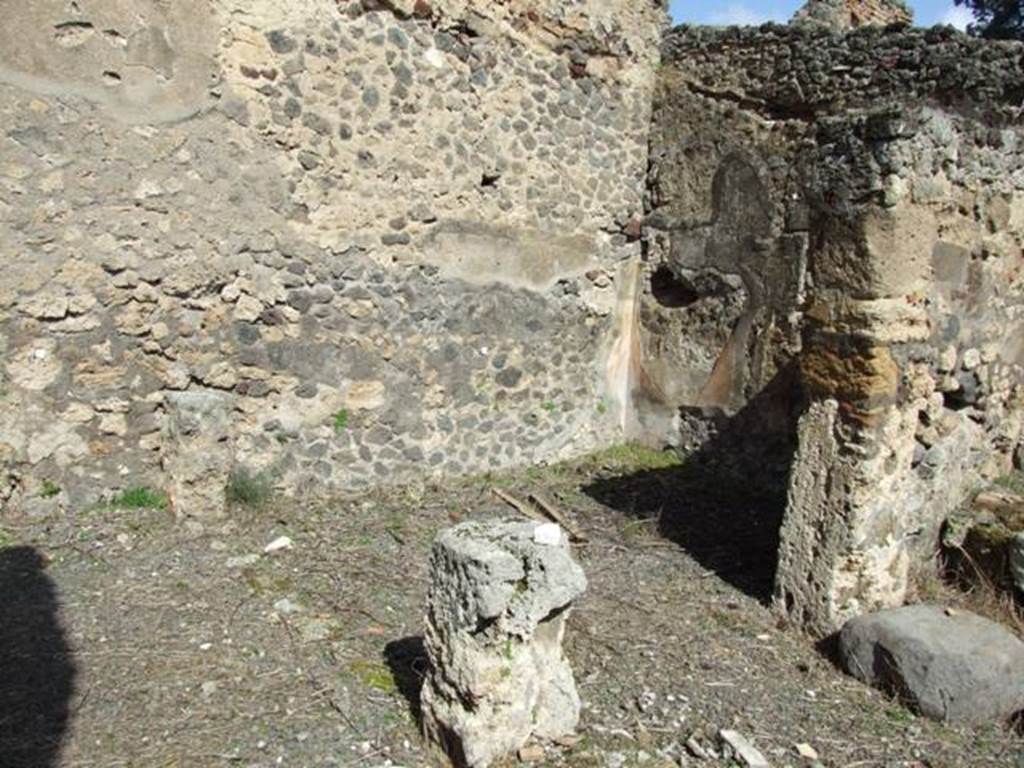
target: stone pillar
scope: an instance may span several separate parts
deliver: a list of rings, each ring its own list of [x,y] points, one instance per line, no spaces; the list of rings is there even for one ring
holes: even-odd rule
[[[1010,451],[1020,431],[1020,402],[1015,395],[1024,357],[1007,339],[1019,329],[1019,293],[1010,287],[1019,278],[1007,254],[1020,254],[1019,230],[994,237],[1018,193],[994,192],[978,179],[955,191],[951,182],[927,171],[950,151],[943,135],[968,128],[939,112],[885,109],[863,116],[847,116],[831,123],[811,161],[816,173],[808,175],[812,243],[799,368],[809,406],[798,427],[798,452],[791,470],[787,510],[781,532],[775,599],[787,615],[813,634],[827,635],[858,614],[901,605],[907,598],[915,563],[927,563],[934,554],[943,520],[981,483],[1009,470]],[[953,147],[969,152],[968,132]]]
[[[428,602],[426,645],[432,668],[425,682],[421,699],[426,737],[442,748],[456,765],[480,768],[524,745],[532,737],[551,739],[574,732],[581,708],[571,669],[561,649],[566,621],[574,600],[582,594],[587,584],[582,570],[571,558],[567,536],[557,525],[515,521],[467,522],[441,532],[431,555],[432,582]]]
[[[226,489],[233,466],[229,397],[221,393],[209,391],[168,392],[165,403],[168,411],[168,422],[162,454],[163,466],[168,482],[168,492],[177,519],[191,518],[202,520],[220,519],[226,515]]]

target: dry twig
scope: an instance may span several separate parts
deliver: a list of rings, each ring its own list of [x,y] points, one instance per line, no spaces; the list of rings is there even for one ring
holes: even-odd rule
[[[529,504],[520,500],[508,493],[497,487],[492,487],[492,491],[497,497],[511,506],[523,515],[542,522],[548,522],[547,518],[538,512]]]

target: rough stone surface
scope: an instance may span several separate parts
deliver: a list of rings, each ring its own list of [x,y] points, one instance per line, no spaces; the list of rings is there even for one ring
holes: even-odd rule
[[[980,483],[1006,473],[1021,435],[1024,369],[1022,310],[1024,303],[1024,139],[1017,118],[1024,45],[985,43],[948,30],[865,27],[843,34],[806,25],[752,29],[676,28],[666,37],[652,123],[647,281],[641,280],[631,382],[635,434],[672,441],[698,456],[733,465],[785,501],[775,592],[779,608],[815,634],[828,634],[859,613],[902,604],[912,563],[933,553],[942,521]]]
[[[230,418],[230,399],[220,392],[189,391],[171,393],[166,400],[169,415],[163,467],[167,477],[168,493],[173,510],[178,518],[215,519],[223,517],[226,511],[226,488],[234,465]]]
[[[432,475],[455,475],[574,455],[614,441],[617,416],[602,362],[612,334],[618,264],[640,256],[640,243],[620,233],[642,214],[651,92],[665,12],[657,3],[441,0],[427,4],[188,0],[182,3],[106,1],[26,4],[0,32],[0,413],[6,508],[21,512],[37,504],[46,480],[64,489],[58,507],[86,505],[130,485],[166,486],[182,442],[172,435],[173,393],[216,390],[227,398],[230,450],[238,464],[286,489],[352,490]],[[112,400],[117,412],[94,408]]]
[[[1007,719],[1024,708],[1024,644],[1003,627],[973,614],[929,605],[916,605],[862,616],[851,620],[843,627],[839,637],[840,654],[845,669],[857,678],[896,695],[921,714],[935,719],[976,723]]]
[[[727,758],[731,757],[734,761],[751,768],[770,768],[770,764],[764,756],[754,745],[751,741],[737,731],[727,729],[720,731],[719,736],[723,743],[723,750]]]
[[[567,536],[562,532],[556,544],[542,543],[550,540],[545,525],[529,522],[510,521],[489,523],[463,523],[440,533],[431,556],[432,577],[427,618],[426,644],[432,667],[423,687],[422,704],[426,734],[458,765],[486,766],[499,757],[515,752],[532,737],[552,739],[573,733],[581,710],[571,669],[561,649],[568,611],[587,586],[583,572],[571,557]]]
[[[809,0],[794,16],[793,23],[800,24],[818,25],[836,31],[845,31],[867,26],[908,25],[913,19],[913,13],[903,0]]]
[[[975,39],[951,30],[877,26],[900,15],[886,0],[828,0],[842,24],[665,29],[665,3],[594,0],[383,2],[192,0],[174,4],[107,0],[88,4],[30,3],[0,34],[0,312],[0,495],[12,513],[66,512],[132,485],[168,486],[194,471],[173,453],[195,450],[174,428],[176,392],[220,392],[228,402],[226,437],[210,454],[219,469],[185,484],[211,494],[230,463],[289,492],[349,490],[570,457],[627,438],[671,444],[733,470],[787,503],[776,588],[779,607],[813,632],[828,633],[858,612],[900,603],[912,561],[929,553],[943,518],[974,484],[1003,473],[1021,442],[1024,395],[1024,132],[1020,129],[1024,45]]]
[[[968,585],[975,585],[980,582],[1011,593],[1017,591],[1024,597],[1024,497],[1014,494],[989,491],[978,496],[971,510],[952,515],[945,523],[942,534],[945,558],[950,570]]]

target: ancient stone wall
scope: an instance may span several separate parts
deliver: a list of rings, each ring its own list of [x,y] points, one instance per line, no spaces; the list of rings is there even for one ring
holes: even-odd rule
[[[659,46],[665,3],[537,0],[190,1],[50,0],[25,5],[0,32],[0,502],[6,513],[79,508],[130,485],[168,488],[179,516],[216,517],[231,476],[257,477],[286,491],[335,491],[564,457],[627,437],[677,444],[752,486],[763,483],[784,510],[776,587],[778,604],[814,632],[827,632],[848,615],[901,600],[912,561],[929,553],[939,521],[978,480],[1004,472],[1020,439],[1023,391],[1024,47],[973,40],[952,31],[865,27],[843,35],[814,25],[729,29],[677,28]]]
[[[775,594],[782,608],[813,632],[831,632],[845,617],[903,600],[912,562],[932,554],[940,522],[980,480],[1005,473],[1021,436],[1024,370],[1024,133],[1020,121],[1024,46],[1007,44],[987,45],[947,30],[860,30],[844,36],[807,28],[708,30],[683,28],[669,35],[654,121],[651,267],[686,283],[689,294],[683,307],[665,307],[653,285],[644,301],[661,320],[650,328],[640,367],[659,372],[651,358],[704,361],[701,375],[689,389],[642,388],[641,402],[652,398],[673,407],[717,405],[750,416],[751,405],[768,416],[767,435],[786,422],[771,414],[792,412],[792,403],[765,396],[775,371],[790,371],[806,400],[796,429]],[[699,443],[699,430],[679,439]]]
[[[457,474],[569,455],[615,440],[620,419],[607,371],[619,324],[615,310],[620,267],[639,256],[651,91],[665,13],[661,3],[450,0],[375,2],[55,1],[24,4],[0,32],[0,505],[29,511],[84,504],[131,484],[178,488],[191,482],[222,483],[233,466],[263,474],[283,489],[344,490],[431,474]],[[211,497],[180,492],[179,515],[217,515]]]

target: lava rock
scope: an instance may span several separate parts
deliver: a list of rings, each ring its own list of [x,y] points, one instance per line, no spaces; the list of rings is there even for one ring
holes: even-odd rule
[[[914,605],[857,617],[847,622],[839,634],[839,651],[843,667],[854,677],[897,696],[908,706],[920,714],[938,720],[980,724],[1009,718],[1024,708],[1024,644],[1002,626],[971,613],[929,605]]]

